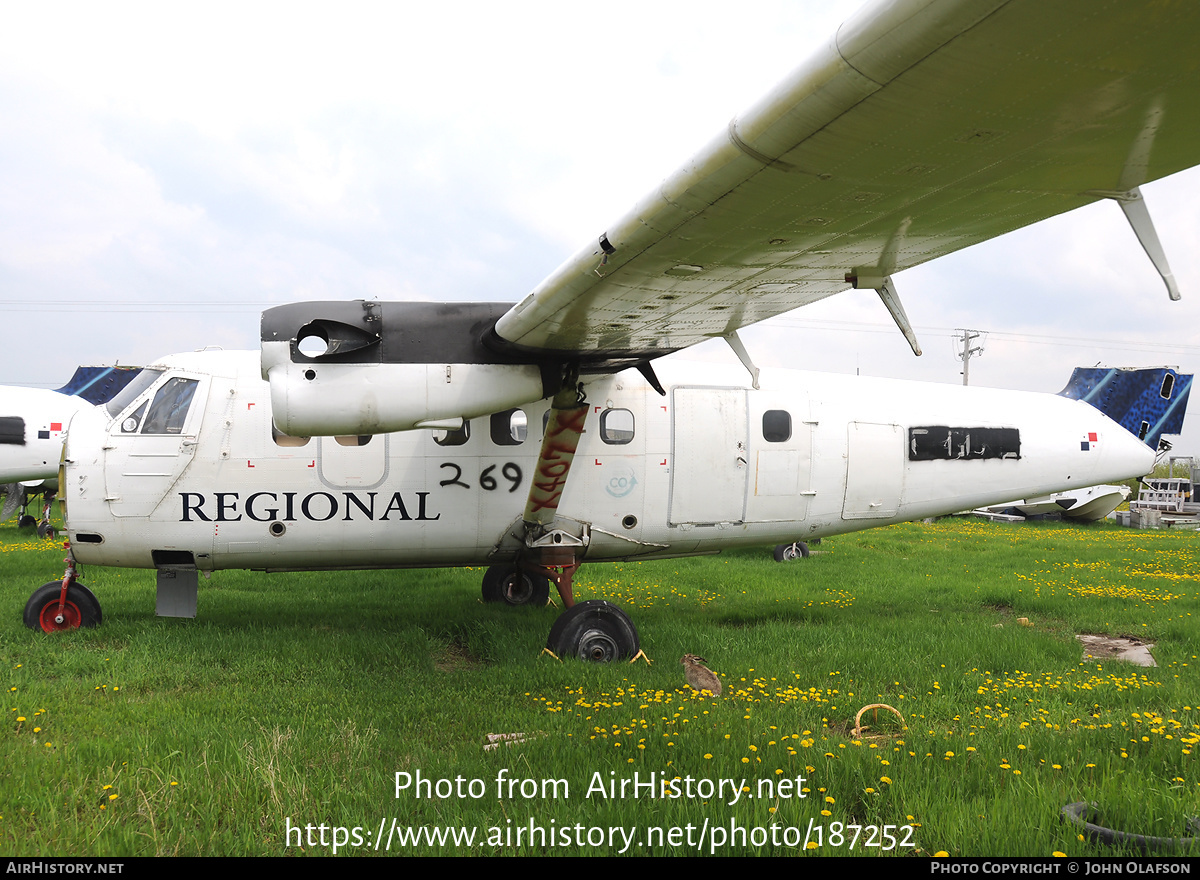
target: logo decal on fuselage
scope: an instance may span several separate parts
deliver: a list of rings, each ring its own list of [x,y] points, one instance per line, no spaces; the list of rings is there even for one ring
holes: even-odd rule
[[[440,513],[430,516],[427,507],[428,492],[415,492],[407,506],[400,492],[393,492],[385,505],[375,503],[379,493],[344,491],[336,494],[324,491],[316,491],[307,493],[259,491],[247,496],[243,506],[238,492],[217,492],[213,493],[181,492],[181,522],[236,522],[245,519],[261,522],[295,522],[302,519],[317,522],[325,522],[336,519],[347,521],[359,519],[371,521],[435,521],[440,519]],[[416,515],[410,515],[410,507],[415,507]]]

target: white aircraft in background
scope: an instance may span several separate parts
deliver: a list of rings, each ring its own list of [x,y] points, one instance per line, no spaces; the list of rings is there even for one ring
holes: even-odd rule
[[[22,511],[18,522],[22,526],[38,525],[40,535],[45,536],[49,529],[48,506],[57,489],[57,480],[66,427],[74,414],[107,400],[137,373],[136,367],[79,367],[68,384],[55,390],[0,386],[0,482],[6,498],[0,512],[0,522],[6,522],[17,510]],[[26,511],[31,496],[41,494],[45,500],[45,509],[41,523]]]
[[[343,302],[295,303],[263,313],[261,353],[177,355],[145,373],[105,407],[75,415],[65,450],[62,502],[73,557],[62,580],[37,590],[24,611],[28,625],[53,630],[100,622],[100,604],[76,578],[75,562],[157,568],[160,614],[194,615],[199,571],[232,568],[285,570],[489,564],[484,595],[516,604],[543,601],[553,579],[567,607],[550,631],[549,649],[599,661],[638,653],[633,622],[607,601],[573,602],[570,577],[582,561],[679,556],[828,535],[1146,474],[1155,453],[1089,404],[1048,395],[756,369],[737,329],[853,287],[875,288],[916,354],[921,352],[891,276],[902,269],[1102,198],[1119,203],[1175,299],[1179,295],[1137,186],[1200,162],[1200,79],[1193,72],[1191,38],[1200,34],[1200,5],[1133,2],[1100,8],[1082,0],[898,0],[874,5],[844,24],[829,44],[516,305]],[[656,361],[711,337],[725,337],[747,369],[738,375]]]

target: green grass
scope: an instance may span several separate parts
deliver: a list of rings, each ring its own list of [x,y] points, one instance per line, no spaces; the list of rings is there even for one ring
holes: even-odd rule
[[[539,654],[557,609],[506,609],[478,603],[480,570],[275,575],[223,571],[202,582],[197,620],[156,619],[152,571],[86,569],[84,580],[102,601],[105,623],[97,629],[50,636],[23,628],[20,611],[33,588],[61,575],[62,549],[0,527],[0,578],[8,612],[0,620],[7,734],[0,738],[0,850],[10,855],[329,855],[337,828],[358,830],[338,833],[340,853],[367,854],[380,828],[464,827],[477,835],[471,845],[392,844],[392,851],[426,854],[613,854],[626,847],[615,827],[634,835],[629,854],[790,854],[821,835],[815,855],[879,854],[890,833],[899,843],[890,854],[1013,855],[1115,855],[1059,821],[1061,807],[1080,800],[1096,804],[1106,824],[1135,833],[1181,837],[1200,810],[1197,568],[1193,534],[1035,523],[1013,526],[945,519],[935,524],[909,524],[826,540],[808,560],[776,565],[768,549],[668,562],[586,565],[577,579],[576,598],[608,598],[632,614],[652,664],[592,666]],[[1156,643],[1157,669],[1083,659],[1076,632],[1127,634]],[[703,699],[686,688],[679,657],[701,654],[724,681],[723,697]],[[678,777],[681,797],[600,793],[636,773],[655,787]],[[395,785],[419,772],[422,779],[443,780],[442,797]],[[852,734],[856,711],[873,702],[891,705],[904,715],[868,711],[862,736]],[[488,733],[525,733],[520,744],[485,751]],[[768,798],[764,781],[805,780]],[[733,779],[740,794],[702,786]],[[496,796],[500,774],[521,784]],[[529,842],[530,823],[554,833]],[[315,846],[293,830],[312,824]]]

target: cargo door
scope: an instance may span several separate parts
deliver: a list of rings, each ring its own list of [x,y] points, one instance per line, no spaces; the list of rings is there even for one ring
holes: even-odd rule
[[[672,391],[672,460],[669,520],[671,524],[709,524],[725,522],[742,522],[744,517],[748,469],[747,454],[747,402],[745,389],[676,387]]]
[[[904,431],[899,425],[852,422],[848,427],[847,477],[842,519],[857,519],[889,518],[897,515],[903,486],[904,464]]]

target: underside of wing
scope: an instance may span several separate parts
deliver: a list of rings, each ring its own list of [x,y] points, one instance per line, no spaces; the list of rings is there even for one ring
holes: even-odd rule
[[[841,26],[834,40],[587,247],[578,252],[497,322],[488,346],[517,356],[617,363],[651,359],[827,297],[852,285],[878,287],[893,273],[1099,199],[1121,197],[1138,186],[1200,162],[1200,57],[1192,45],[1200,32],[1200,5],[1186,0],[1111,3],[1098,0],[899,0],[871,6]]]

